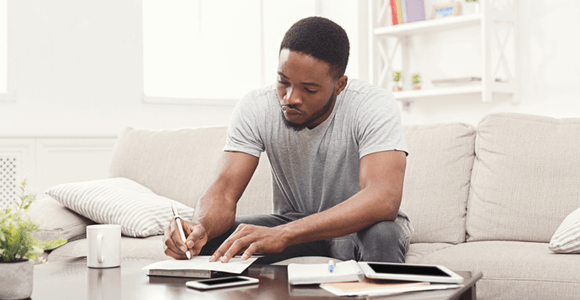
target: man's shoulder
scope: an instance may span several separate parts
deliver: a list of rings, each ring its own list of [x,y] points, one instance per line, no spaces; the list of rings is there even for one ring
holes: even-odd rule
[[[391,102],[395,102],[394,95],[389,91],[383,88],[378,87],[365,81],[357,79],[349,79],[349,83],[345,89],[344,98],[346,106],[352,109],[361,107],[367,107],[371,108],[377,105],[382,105]]]

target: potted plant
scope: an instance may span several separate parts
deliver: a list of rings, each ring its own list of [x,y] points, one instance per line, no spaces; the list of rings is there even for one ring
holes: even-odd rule
[[[39,241],[33,234],[34,231],[40,231],[38,225],[31,221],[27,213],[27,211],[32,203],[36,198],[36,194],[26,194],[26,179],[21,183],[19,199],[14,204],[12,208],[8,208],[0,211],[0,299],[21,299],[28,298],[32,295],[33,265],[33,261],[45,262],[41,255],[45,249],[51,249],[62,245],[66,243],[66,239],[61,239],[49,241]]]
[[[412,76],[413,90],[419,90],[421,89],[420,80],[420,75],[421,74],[417,73]]]
[[[393,78],[394,83],[393,90],[395,92],[402,91],[403,89],[400,82],[401,76],[401,71],[394,71]]]

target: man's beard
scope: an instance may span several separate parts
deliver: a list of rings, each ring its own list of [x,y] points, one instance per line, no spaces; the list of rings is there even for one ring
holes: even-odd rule
[[[324,107],[322,107],[319,111],[315,112],[312,116],[304,122],[299,124],[293,123],[289,121],[288,121],[284,115],[283,111],[281,112],[282,116],[282,118],[286,127],[295,131],[300,131],[304,129],[310,125],[314,122],[319,118],[324,115],[331,109],[336,98],[334,90],[333,91],[330,97]]]

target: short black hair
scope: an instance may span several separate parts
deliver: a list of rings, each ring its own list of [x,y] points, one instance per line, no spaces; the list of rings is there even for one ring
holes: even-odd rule
[[[286,33],[281,43],[280,50],[286,49],[303,53],[311,56],[315,58],[329,63],[331,67],[329,73],[335,80],[344,75],[348,63],[349,51],[349,41],[346,32],[341,26],[330,20],[322,17],[309,17],[300,20],[293,25]]]

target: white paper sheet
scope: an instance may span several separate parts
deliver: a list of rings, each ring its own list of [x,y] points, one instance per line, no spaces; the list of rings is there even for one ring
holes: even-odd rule
[[[196,256],[189,260],[178,260],[172,259],[158,262],[145,266],[143,270],[157,269],[170,270],[208,270],[232,273],[240,274],[254,262],[254,261],[260,257],[252,257],[245,261],[240,257],[232,257],[228,263],[222,263],[221,261],[213,262],[209,262],[209,256]]]

